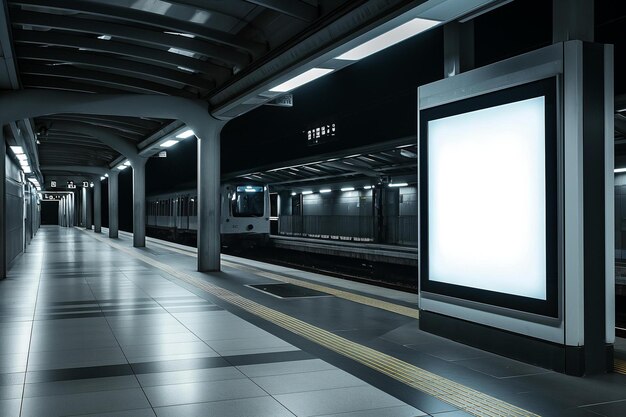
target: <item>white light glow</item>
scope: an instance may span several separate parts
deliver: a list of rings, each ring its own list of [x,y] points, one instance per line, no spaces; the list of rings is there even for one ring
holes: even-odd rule
[[[14,154],[18,155],[19,154],[23,154],[24,152],[22,147],[20,146],[10,146],[10,147]]]
[[[364,186],[363,189],[365,189],[365,190],[373,188],[371,185],[367,185],[369,186]]]
[[[106,40],[111,40],[111,36],[109,35],[101,35],[97,37],[99,38],[97,39]]]
[[[318,192],[323,193],[328,193],[332,191],[331,189],[322,189]]]
[[[194,52],[182,49],[170,47],[168,50],[168,52],[177,54],[182,55],[188,57],[194,57],[195,55],[195,53]]]
[[[104,174],[105,177],[109,177],[109,174],[107,173]]]
[[[178,143],[180,141],[174,140],[167,140],[167,141],[161,144],[160,147],[168,148]]]
[[[94,188],[92,187],[94,187],[94,183],[92,181],[90,184],[90,187]]]
[[[539,97],[430,121],[428,125],[428,252],[429,280],[542,300],[546,300],[546,254],[545,97]]]
[[[105,176],[101,176],[100,179],[101,181],[105,180],[106,177]]]
[[[125,161],[123,165],[126,166],[130,166],[131,164],[131,162],[127,160],[128,161]]]
[[[440,23],[437,21],[419,18],[415,18],[397,27],[362,44],[337,57],[337,59],[354,61],[362,59],[391,46],[427,30]]]
[[[298,194],[296,192],[292,192],[291,195],[292,196],[294,196]]]
[[[308,195],[313,193],[313,191],[303,191],[302,194],[304,195]]]
[[[123,170],[127,168],[128,167],[124,165],[121,165],[117,166],[118,171],[119,170]]]
[[[289,80],[270,89],[269,91],[274,92],[287,92],[319,78],[332,72],[334,69],[320,68],[313,68]]]
[[[30,167],[29,166],[26,166],[22,167],[24,173],[26,174],[30,174],[32,171]]]
[[[340,191],[345,192],[350,191],[354,191],[354,187],[344,187],[340,189],[342,190]]]
[[[616,168],[618,169],[614,169],[614,173],[619,173],[626,172],[626,168]]]
[[[185,139],[190,137],[194,135],[195,134],[193,130],[189,129],[177,135],[176,138],[181,139]]]
[[[28,166],[29,164],[27,160],[20,160],[19,162],[21,166]]]
[[[401,183],[391,183],[387,186],[392,187],[406,187],[408,184],[405,182]]]
[[[15,154],[16,158],[20,161],[26,161],[28,159],[26,154]]]

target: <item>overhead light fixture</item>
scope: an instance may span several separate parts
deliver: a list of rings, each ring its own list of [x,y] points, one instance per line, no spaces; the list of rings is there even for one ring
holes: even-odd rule
[[[354,187],[344,187],[340,189],[342,190],[340,191],[345,192],[350,191],[354,191]]]
[[[366,185],[368,186],[364,186],[363,189],[369,189],[374,188],[370,185]]]
[[[168,148],[178,143],[180,141],[174,140],[167,140],[167,141],[161,144],[160,147]]]
[[[190,38],[195,38],[195,35],[191,34],[184,33],[178,32],[168,31],[163,32],[166,34],[167,34],[179,36]]]
[[[337,57],[336,59],[353,61],[357,61],[396,44],[431,28],[441,22],[419,18],[415,18],[407,22],[354,48]]]
[[[291,195],[292,196],[294,196],[298,194],[296,192],[292,192]]]
[[[328,193],[332,191],[331,189],[323,189],[318,192],[322,193]]]
[[[392,187],[404,187],[408,185],[408,184],[404,182],[405,183],[391,183],[387,186]]]
[[[404,149],[402,149],[401,148],[400,153],[403,157],[410,158],[416,158],[417,156],[417,154],[408,150]]]
[[[28,166],[29,164],[27,160],[20,160],[19,162],[21,166]]]
[[[287,92],[319,78],[330,73],[334,69],[322,68],[313,68],[297,76],[296,76],[289,80],[270,89],[269,91],[274,92]]]
[[[127,166],[125,165],[121,165],[117,166],[117,169],[119,170],[123,170],[127,168]]]
[[[98,39],[105,40],[111,40],[111,36],[109,35],[101,35],[97,37]]]
[[[194,135],[195,134],[193,130],[189,129],[177,135],[176,138],[181,139],[185,139],[190,137]]]
[[[102,182],[106,177],[105,176],[101,176],[100,179]]]
[[[106,173],[105,172],[104,177],[109,177],[109,175],[110,174]]]
[[[24,153],[23,148],[20,146],[10,146],[11,149],[15,155],[22,154]]]
[[[25,174],[30,174],[32,171],[30,167],[29,166],[26,166],[22,167],[22,168]]]
[[[20,161],[27,161],[27,159],[28,159],[26,154],[16,154],[17,159]]]
[[[196,71],[190,68],[182,66],[177,66],[177,67],[179,70],[191,73],[196,73]]]
[[[128,161],[125,161],[123,165],[127,166],[131,166],[131,162],[127,160]]]
[[[614,169],[614,173],[617,173],[626,172],[626,168],[616,168],[618,169]]]
[[[92,188],[94,187],[94,183],[92,181],[90,184],[91,189]]]
[[[195,55],[195,53],[187,50],[176,48],[170,47],[168,50],[168,52],[173,53],[180,55],[182,55],[188,57],[194,57]]]
[[[313,193],[313,191],[302,191],[303,196],[304,195],[308,195]]]

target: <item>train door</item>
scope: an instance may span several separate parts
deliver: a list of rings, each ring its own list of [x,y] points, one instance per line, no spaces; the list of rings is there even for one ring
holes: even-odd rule
[[[279,209],[278,208],[279,204],[278,197],[279,199],[278,193],[270,193],[269,197],[270,203],[270,217],[269,215],[270,223],[270,234],[274,235],[278,235],[278,225],[279,221],[278,217],[279,213],[278,214]]]

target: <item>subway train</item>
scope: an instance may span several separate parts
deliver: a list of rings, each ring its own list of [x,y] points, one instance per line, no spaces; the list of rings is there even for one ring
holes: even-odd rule
[[[268,242],[270,229],[269,209],[269,194],[266,186],[262,184],[222,184],[221,189],[221,241],[223,246],[240,245],[246,247],[263,245]],[[151,195],[147,197],[146,218],[146,226],[157,236],[185,243],[195,243],[198,224],[197,219],[197,189],[188,189],[180,191]]]

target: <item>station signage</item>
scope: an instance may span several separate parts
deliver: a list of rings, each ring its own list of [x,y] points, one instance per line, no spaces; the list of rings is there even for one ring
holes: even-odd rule
[[[55,181],[51,181],[51,186],[52,188],[56,188],[57,186],[57,182]]]
[[[75,181],[68,181],[67,184],[67,188],[71,189],[75,189],[76,187],[75,183],[73,182]]]
[[[327,124],[320,125],[304,131],[306,138],[308,146],[312,146],[328,142],[334,139],[337,133],[337,127],[336,123],[325,123]]]
[[[89,182],[87,181],[83,181],[82,184],[83,187],[88,188],[89,186]]]

